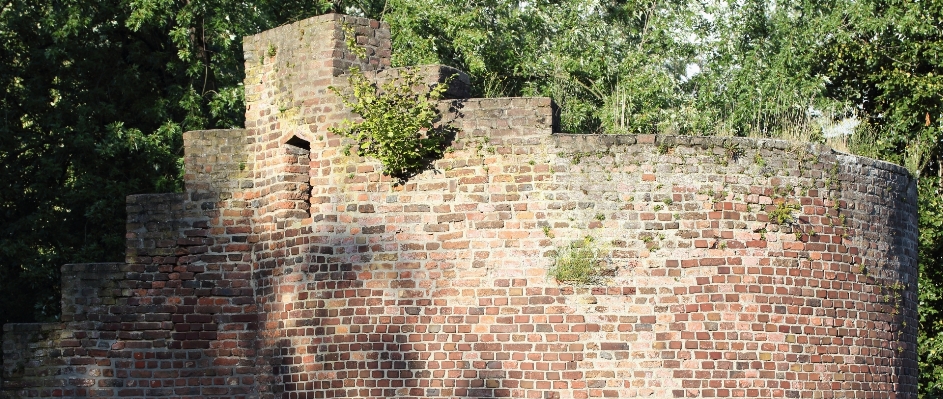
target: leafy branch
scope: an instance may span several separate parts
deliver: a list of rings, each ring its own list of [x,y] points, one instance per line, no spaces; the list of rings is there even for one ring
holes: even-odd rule
[[[414,70],[403,70],[399,77],[379,86],[367,79],[359,69],[355,67],[350,70],[348,81],[351,92],[346,95],[333,85],[330,90],[341,97],[344,105],[362,117],[361,121],[344,120],[338,127],[329,128],[331,132],[354,140],[355,144],[345,148],[345,154],[350,155],[350,149],[354,148],[357,154],[374,158],[382,162],[384,175],[404,180],[420,172],[428,166],[428,161],[442,156],[451,127],[436,124],[441,118],[436,104],[447,90],[452,77],[426,90],[420,89],[424,86],[421,76]]]

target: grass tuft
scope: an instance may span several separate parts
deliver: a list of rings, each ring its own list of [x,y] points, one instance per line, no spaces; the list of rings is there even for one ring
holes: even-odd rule
[[[588,236],[582,240],[572,243],[568,246],[557,251],[553,265],[549,271],[549,276],[562,283],[567,283],[577,285],[596,285],[605,283],[605,278],[612,275],[612,270],[606,269],[606,262],[601,255],[601,251],[593,238]]]

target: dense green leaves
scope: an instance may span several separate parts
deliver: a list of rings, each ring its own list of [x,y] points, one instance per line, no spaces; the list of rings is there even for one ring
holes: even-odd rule
[[[116,261],[123,259],[124,201],[127,194],[180,190],[181,132],[193,129],[239,127],[243,122],[243,93],[242,36],[325,11],[329,5],[313,1],[272,2],[125,0],[59,0],[48,2],[14,0],[4,3],[0,17],[0,181],[7,187],[0,194],[0,308],[0,322],[50,319],[58,315],[58,267],[67,262]]]
[[[943,268],[940,263],[943,258],[943,198],[940,194],[939,177],[922,180],[919,186],[920,270],[919,281],[920,333],[918,338],[919,366],[921,371],[920,386],[921,394],[928,397],[938,397],[943,395],[943,312]]]
[[[345,120],[340,126],[330,128],[330,132],[354,139],[356,153],[379,160],[383,166],[382,174],[400,179],[406,179],[424,170],[432,160],[440,158],[444,150],[450,127],[435,124],[441,118],[436,104],[448,88],[448,82],[438,84],[427,91],[415,89],[423,87],[423,77],[413,70],[403,70],[398,77],[380,85],[370,81],[359,69],[353,68],[348,75],[350,94],[333,87],[329,88],[343,99],[343,103],[363,119],[358,121]]]
[[[392,0],[385,18],[393,29],[394,65],[407,65],[437,62],[455,66],[470,73],[476,94],[486,96],[549,95],[560,105],[564,130],[584,133],[601,132],[606,125],[620,132],[651,132],[667,118],[669,108],[677,103],[677,81],[671,74],[692,55],[693,46],[679,40],[674,31],[687,27],[689,15],[683,5],[669,2],[633,3],[602,1],[487,1],[471,2],[444,0]],[[625,94],[627,88],[647,90],[651,92]]]
[[[66,262],[116,260],[123,259],[123,240],[120,232],[124,224],[124,196],[138,191],[171,190],[178,186],[177,167],[181,125],[165,125],[180,110],[155,106],[166,91],[181,90],[166,84],[175,70],[165,65],[170,56],[152,50],[134,51],[147,37],[139,38],[116,18],[122,8],[113,3],[11,1],[0,14],[0,59],[0,106],[3,110],[0,133],[0,180],[8,187],[0,193],[0,284],[4,293],[0,321],[47,318],[58,314],[58,267]]]

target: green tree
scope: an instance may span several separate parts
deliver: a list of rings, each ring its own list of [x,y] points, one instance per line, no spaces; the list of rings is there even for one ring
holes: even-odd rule
[[[696,132],[711,134],[808,139],[821,139],[821,125],[853,114],[853,105],[844,99],[827,95],[832,82],[822,65],[828,65],[834,40],[832,32],[841,32],[845,23],[844,8],[831,2],[791,1],[773,3],[753,0],[744,2],[717,2],[705,10],[711,17],[709,35],[699,43],[699,61],[701,72],[685,86],[694,98]]]
[[[44,320],[58,316],[58,269],[63,262],[120,261],[124,253],[125,198],[128,194],[180,190],[181,133],[186,130],[237,127],[243,124],[243,71],[241,37],[328,10],[331,4],[305,1],[207,1],[169,2],[153,0],[58,0],[47,2],[9,0],[0,9],[0,180],[7,187],[0,195],[0,305],[0,322]]]
[[[676,76],[678,67],[682,68],[693,54],[693,45],[679,41],[679,31],[687,31],[694,14],[683,2],[638,2],[555,0],[517,1],[391,0],[384,19],[390,23],[393,35],[393,65],[412,65],[426,63],[442,63],[455,66],[470,73],[476,94],[489,97],[531,95],[551,96],[560,107],[563,130],[577,133],[616,132],[651,132],[668,121],[671,113],[682,97]]]
[[[940,178],[941,166],[940,142],[943,131],[943,52],[943,1],[933,0],[922,2],[891,2],[875,0],[853,4],[850,21],[851,34],[842,37],[833,48],[837,55],[829,73],[835,76],[836,86],[834,93],[857,100],[878,132],[874,141],[878,157],[906,166],[916,175],[922,177],[919,181],[919,316],[918,357],[920,371],[919,392],[921,397],[943,397],[943,314],[938,310],[943,309],[943,200],[943,185]]]

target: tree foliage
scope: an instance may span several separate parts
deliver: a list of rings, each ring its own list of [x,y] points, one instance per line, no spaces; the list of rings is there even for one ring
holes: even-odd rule
[[[125,198],[128,194],[180,190],[181,132],[194,129],[238,127],[243,124],[243,75],[241,37],[326,10],[327,4],[303,1],[275,2],[120,0],[58,0],[47,2],[9,0],[0,7],[0,167],[0,179],[6,187],[0,195],[0,313],[0,322],[44,320],[58,316],[58,269],[64,262],[121,261],[124,251]]]
[[[469,2],[446,0],[391,0],[385,19],[392,25],[394,65],[412,65],[422,63],[442,63],[455,66],[469,73],[477,95],[492,97],[530,95],[552,96],[561,107],[563,128],[567,131],[590,133],[604,131],[604,124],[622,132],[651,132],[668,118],[667,114],[676,103],[674,74],[692,54],[693,46],[677,39],[675,33],[691,22],[683,2],[537,1],[530,2],[490,1]],[[631,97],[624,95],[627,89],[651,88],[650,94],[637,89]]]

